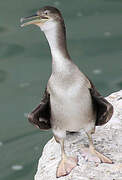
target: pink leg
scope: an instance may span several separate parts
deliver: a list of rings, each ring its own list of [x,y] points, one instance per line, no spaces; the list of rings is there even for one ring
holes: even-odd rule
[[[57,168],[56,177],[58,178],[59,177],[68,175],[74,167],[76,167],[78,162],[77,157],[68,157],[65,152],[64,149],[64,140],[63,139],[59,140],[58,138],[58,142],[60,143],[61,147],[61,154],[62,152],[61,157],[61,162],[60,160],[59,164]]]
[[[87,134],[89,141],[89,149],[86,149],[84,153],[85,160],[86,159],[89,161],[93,161],[99,163],[97,162],[101,163],[99,162],[103,163],[107,163],[112,164],[112,161],[110,159],[99,152],[97,151],[96,150],[93,144],[92,138],[92,134],[91,133],[87,133]]]

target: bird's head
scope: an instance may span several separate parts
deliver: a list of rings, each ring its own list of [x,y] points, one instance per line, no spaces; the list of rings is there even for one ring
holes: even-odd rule
[[[51,29],[57,24],[61,22],[63,22],[63,20],[62,16],[60,12],[57,8],[49,6],[46,6],[38,10],[36,14],[28,17],[22,18],[21,17],[21,22],[27,21],[20,26],[23,27],[28,25],[33,24],[34,24],[40,27],[42,31],[45,31]]]

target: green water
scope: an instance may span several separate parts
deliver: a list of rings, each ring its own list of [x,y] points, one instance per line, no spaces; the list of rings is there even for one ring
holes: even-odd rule
[[[59,1],[51,0],[19,0],[21,1],[13,0],[1,0],[0,3],[0,180],[32,180],[37,167],[37,163],[42,151],[44,145],[52,135],[51,131],[43,132],[36,129],[30,124],[28,122],[26,118],[27,113],[33,109],[39,102],[42,95],[51,72],[51,58],[47,42],[39,28],[33,26],[29,26],[25,28],[20,28],[19,24],[20,17],[31,15],[40,7],[47,5],[52,5],[61,9],[67,26],[67,32],[68,48],[72,57],[81,70],[85,72],[94,83],[102,94],[105,95],[109,94],[122,88],[122,0],[57,0]],[[14,169],[18,166],[18,170]]]

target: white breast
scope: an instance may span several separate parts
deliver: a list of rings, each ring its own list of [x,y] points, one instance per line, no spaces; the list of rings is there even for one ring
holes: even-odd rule
[[[71,131],[77,131],[84,127],[92,118],[93,114],[92,109],[91,99],[90,94],[88,89],[84,84],[84,80],[81,79],[81,80],[74,81],[73,77],[71,78],[70,76],[70,82],[66,83],[64,79],[63,84],[62,86],[62,82],[58,80],[59,81],[54,80],[51,89],[51,97],[50,95],[51,100],[51,104],[52,118],[54,123],[58,128]]]

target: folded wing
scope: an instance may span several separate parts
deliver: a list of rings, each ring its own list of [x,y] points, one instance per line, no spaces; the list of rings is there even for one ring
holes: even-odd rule
[[[51,128],[50,119],[51,115],[50,100],[50,96],[48,92],[47,91],[46,89],[43,97],[39,105],[30,113],[29,112],[28,118],[29,122],[36,126],[37,127],[43,130],[46,130]]]
[[[92,99],[94,110],[96,113],[96,124],[94,125],[98,126],[102,125],[108,122],[112,116],[113,112],[113,106],[102,96],[100,94],[96,89],[94,85],[90,82],[91,84],[90,92]]]

